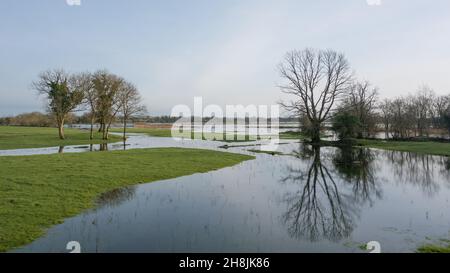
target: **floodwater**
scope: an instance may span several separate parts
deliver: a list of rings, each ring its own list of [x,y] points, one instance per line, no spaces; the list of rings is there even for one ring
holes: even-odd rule
[[[368,149],[313,148],[293,141],[288,141],[278,148],[284,155],[255,154],[256,158],[231,167],[203,174],[197,174],[115,190],[104,194],[98,200],[98,206],[49,229],[45,236],[15,251],[20,252],[68,252],[65,245],[70,241],[79,241],[82,252],[363,252],[359,247],[370,241],[379,241],[383,252],[413,252],[420,245],[450,237],[450,158]],[[224,143],[192,140],[176,141],[170,138],[158,138],[139,135],[132,135],[127,146],[116,144],[110,145],[107,149],[123,149],[151,147],[188,147],[218,149]],[[77,152],[90,151],[89,147],[66,147],[63,152]],[[246,153],[254,147],[236,147],[227,151]],[[2,155],[31,154],[24,150]],[[38,150],[56,153],[58,148]]]

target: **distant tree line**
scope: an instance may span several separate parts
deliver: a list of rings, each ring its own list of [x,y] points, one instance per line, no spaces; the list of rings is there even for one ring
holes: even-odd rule
[[[49,127],[54,125],[54,121],[52,117],[48,114],[44,114],[39,112],[30,112],[32,113],[28,113],[20,114],[16,116],[4,117],[0,118],[0,125],[25,126],[34,127]]]
[[[29,113],[24,113],[14,116],[8,116],[0,118],[0,125],[7,126],[17,126],[38,127],[55,127],[55,119],[52,115],[48,113],[34,112]],[[74,114],[75,113],[71,113],[67,116],[66,123],[72,124],[75,123],[80,123],[81,117]]]
[[[366,138],[375,137],[377,133],[384,132],[384,138],[389,139],[429,138],[432,135],[436,137],[441,137],[446,135],[450,135],[450,94],[438,96],[432,89],[426,86],[422,86],[414,93],[407,96],[403,96],[390,99],[380,100],[376,89],[369,89],[370,84],[366,83],[362,85],[358,84],[356,88],[352,88],[347,96],[338,107],[336,112],[332,119],[333,125],[333,129],[337,132],[340,139],[349,138]]]
[[[450,136],[450,94],[438,96],[433,90],[426,86],[422,86],[415,94],[384,100],[378,103],[378,109],[379,119],[383,126],[386,138],[400,138],[423,137],[428,137],[432,134],[436,135],[448,133]]]
[[[55,122],[58,129],[60,139],[65,139],[64,126],[68,119],[74,111],[86,111],[88,116],[90,127],[90,139],[94,138],[94,125],[99,124],[99,130],[104,140],[108,139],[109,132],[111,125],[119,115],[122,117],[123,127],[123,136],[125,140],[126,134],[127,122],[132,116],[143,113],[147,110],[142,104],[142,99],[136,87],[131,83],[120,77],[105,70],[101,70],[94,73],[85,73],[71,74],[67,73],[63,70],[50,70],[40,74],[37,81],[33,83],[33,87],[42,95],[46,96],[48,112]]]

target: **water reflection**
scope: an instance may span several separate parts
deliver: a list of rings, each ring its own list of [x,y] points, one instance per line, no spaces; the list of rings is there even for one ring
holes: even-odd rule
[[[337,173],[344,181],[352,186],[353,195],[354,201],[361,205],[367,202],[372,206],[376,199],[382,199],[382,189],[380,183],[376,183],[376,171],[375,160],[376,156],[372,150],[368,149],[354,149],[350,147],[342,147],[337,149],[336,149],[332,160],[334,169]]]
[[[98,144],[98,149],[95,148],[96,145],[92,144],[89,144],[89,146],[76,146],[72,147],[68,146],[73,150],[68,151],[70,152],[74,152],[91,151],[89,152],[98,151],[108,151],[109,149],[109,144],[107,143],[100,143],[102,144]],[[66,146],[61,146],[57,147],[57,153],[61,154],[65,153]],[[128,145],[129,144],[124,143],[123,146],[124,151]],[[39,154],[41,153],[37,153],[35,154]]]
[[[439,192],[439,187],[438,180],[435,179],[435,168],[438,166],[442,166],[441,172],[448,175],[448,169],[445,168],[444,158],[440,157],[405,152],[385,151],[384,153],[392,166],[393,172],[398,181],[415,185],[421,188],[422,191],[431,197]]]
[[[103,143],[99,145],[99,146],[100,151],[108,151],[108,149],[109,151],[108,146],[109,148],[108,143]]]
[[[354,220],[356,210],[351,196],[340,191],[334,177],[327,167],[322,163],[320,147],[314,147],[311,151],[303,150],[300,154],[303,156],[313,153],[309,168],[306,170],[299,168],[288,167],[289,175],[281,180],[284,183],[289,182],[299,184],[300,188],[297,192],[288,192],[283,199],[287,204],[288,210],[282,215],[282,220],[288,227],[289,234],[294,237],[299,238],[306,238],[313,242],[325,238],[332,241],[337,241],[350,235],[354,227]]]

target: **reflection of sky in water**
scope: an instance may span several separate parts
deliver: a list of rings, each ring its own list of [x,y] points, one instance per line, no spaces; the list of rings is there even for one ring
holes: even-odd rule
[[[383,251],[412,251],[429,237],[440,238],[447,237],[450,230],[450,205],[449,158],[376,150],[343,150],[332,148],[322,148],[320,152],[296,143],[280,145],[280,150],[293,156],[272,156],[258,153],[256,160],[248,161],[233,167],[204,174],[199,174],[136,186],[111,192],[101,196],[98,207],[50,229],[46,236],[23,248],[18,251],[65,251],[65,243],[75,240],[80,242],[84,251],[168,252],[172,251],[217,252],[289,252],[360,251],[357,246],[372,240],[380,241]],[[148,147],[193,147],[218,149],[219,142],[189,141],[175,142],[169,138],[153,138],[142,136],[133,136],[127,148]],[[229,148],[230,152],[239,152],[253,147]]]

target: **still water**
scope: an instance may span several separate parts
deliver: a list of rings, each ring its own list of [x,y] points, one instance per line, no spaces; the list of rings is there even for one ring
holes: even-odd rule
[[[290,141],[278,147],[285,155],[256,154],[256,159],[216,171],[119,189],[105,194],[99,198],[97,207],[50,229],[45,236],[15,251],[22,252],[68,252],[65,248],[68,241],[79,241],[83,252],[362,252],[360,246],[370,241],[380,241],[383,252],[412,252],[423,243],[431,243],[450,237],[450,158],[407,153],[365,149],[312,148],[303,144]],[[169,138],[158,138],[135,135],[129,138],[129,146],[115,144],[107,149],[122,149],[152,147],[191,147],[216,149],[224,143],[201,141],[175,141]],[[230,152],[249,153],[250,147],[228,148]],[[68,147],[67,151],[77,152],[90,151],[89,147]]]

